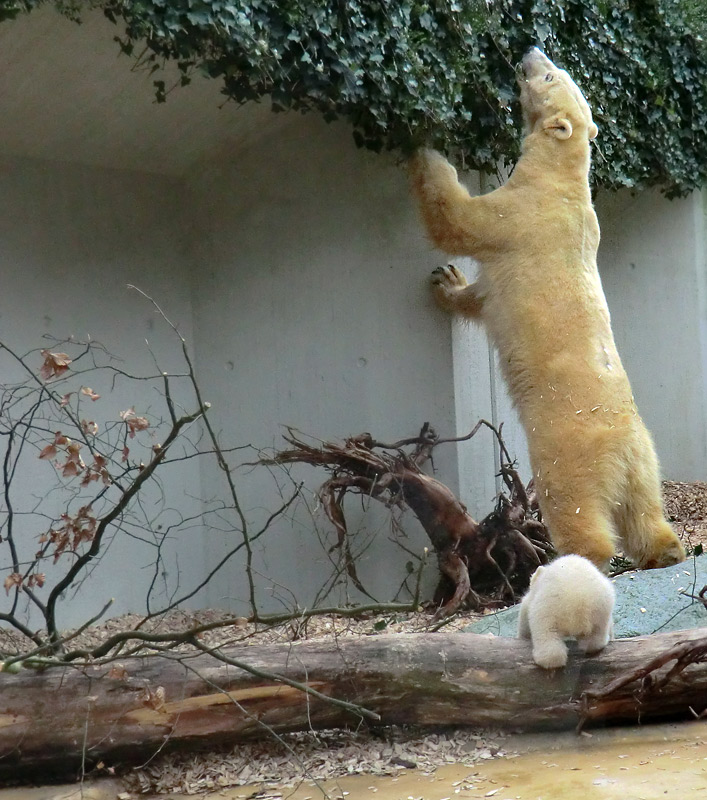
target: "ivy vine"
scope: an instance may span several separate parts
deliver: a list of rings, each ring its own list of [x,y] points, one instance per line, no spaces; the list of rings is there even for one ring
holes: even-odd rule
[[[588,97],[600,130],[593,170],[594,183],[607,188],[659,186],[668,196],[682,195],[707,183],[707,47],[684,23],[682,10],[693,25],[707,24],[695,0],[465,0],[328,0],[65,0],[56,4],[63,13],[76,18],[88,7],[98,6],[118,26],[116,39],[122,51],[153,70],[158,101],[165,101],[170,89],[159,71],[165,59],[177,63],[181,84],[188,84],[199,71],[221,82],[225,96],[238,103],[265,99],[276,110],[316,111],[327,120],[344,119],[351,125],[356,143],[362,147],[406,153],[422,143],[435,146],[474,169],[490,172],[517,159],[522,134],[514,68],[527,47],[538,45],[570,72]],[[42,4],[42,0],[0,0],[0,21]]]

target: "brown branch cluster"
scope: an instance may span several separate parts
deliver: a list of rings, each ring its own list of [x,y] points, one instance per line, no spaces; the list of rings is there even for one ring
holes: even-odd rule
[[[146,617],[114,643],[117,653],[146,623],[164,615],[199,592],[226,564],[243,551],[247,554],[245,569],[252,618],[258,618],[252,562],[252,546],[296,498],[286,498],[261,526],[253,526],[242,510],[229,459],[234,449],[223,449],[208,419],[209,402],[204,402],[185,340],[155,302],[138,290],[172,329],[181,347],[185,371],[169,373],[158,368],[150,374],[136,375],[114,366],[116,359],[96,341],[53,341],[51,346],[20,354],[0,340],[0,353],[21,376],[17,383],[0,382],[0,496],[4,510],[0,517],[0,579],[5,589],[0,621],[28,640],[0,650],[0,670],[22,663],[44,666],[61,661],[97,657],[93,652],[66,654],[65,645],[72,637],[61,633],[61,608],[67,588],[80,585],[106,555],[108,543],[117,536],[137,538],[144,546],[153,576],[146,590]],[[182,588],[180,570],[170,577],[169,592],[158,584],[168,543],[181,531],[199,523],[208,527],[215,518],[220,526],[232,519],[233,542],[228,552],[192,587]],[[160,479],[166,464],[214,458],[227,477],[229,497],[216,499],[195,515],[184,515],[176,502],[174,523],[161,524],[169,501]],[[110,392],[118,380],[135,388],[137,403],[117,415],[109,410],[102,414],[101,394],[88,386],[98,380]],[[16,485],[30,475],[49,484],[36,494],[51,497],[54,504],[40,500],[29,510],[16,502]],[[150,402],[148,417],[135,411],[144,404],[147,387],[151,396],[156,389],[161,403]],[[175,644],[185,640],[188,632],[178,630],[171,638]],[[184,409],[182,396],[191,397],[192,412]],[[143,502],[147,492],[161,501],[155,504]],[[116,654],[96,648],[106,658]],[[33,618],[25,611],[29,601]]]
[[[0,516],[0,553],[5,602],[0,619],[28,641],[9,640],[0,651],[0,672],[6,676],[37,671],[49,675],[66,664],[76,669],[113,663],[116,676],[122,672],[115,660],[140,654],[180,659],[206,647],[199,637],[211,630],[226,629],[219,641],[247,639],[238,617],[163,631],[152,630],[154,623],[201,590],[236,555],[244,552],[251,622],[261,625],[279,624],[278,614],[271,620],[257,609],[252,547],[299,496],[299,485],[260,525],[253,525],[242,510],[230,454],[239,448],[223,448],[208,418],[209,403],[203,399],[185,340],[155,302],[139,290],[178,337],[186,370],[178,374],[160,371],[138,377],[114,366],[109,352],[93,340],[56,342],[53,347],[20,355],[0,341],[0,351],[23,371],[19,384],[0,383],[0,465],[2,469],[0,492],[7,512]],[[98,621],[114,603],[112,599],[75,631],[62,634],[60,609],[66,589],[83,581],[107,551],[111,537],[136,534],[154,543],[153,579],[146,591],[146,614],[136,623],[130,622],[101,642],[71,648],[82,632]],[[214,507],[165,527],[147,511],[142,499],[148,485],[162,494],[160,475],[165,465],[192,459],[214,459],[227,480],[227,498],[212,502]],[[207,526],[212,514],[221,522],[231,516],[235,537],[228,552],[192,587],[182,588],[179,573],[168,597],[153,591],[162,563],[164,542],[197,522]],[[135,404],[115,417],[109,414],[97,422],[93,405],[102,395],[83,383],[87,375],[93,381],[99,369],[136,387],[139,400],[148,384],[161,391],[162,403],[147,416],[138,415]],[[14,487],[24,474],[20,466],[28,463],[34,472],[38,461],[65,510],[44,514],[40,503],[34,511],[45,530],[17,524],[26,512],[13,506]],[[320,695],[311,687],[267,670],[238,662],[240,669],[314,697]],[[295,609],[285,618],[304,620],[317,613],[347,613],[353,609]],[[180,394],[189,389],[195,410],[190,414],[175,400],[173,384],[179,382]],[[42,625],[31,628],[23,618],[23,597],[29,598]],[[327,702],[362,717],[378,715],[332,696]],[[236,666],[222,654],[221,645],[208,649],[217,660]],[[387,610],[410,610],[410,604],[389,604]],[[190,435],[190,428],[198,419],[201,427]],[[38,537],[39,549],[29,537]],[[38,351],[43,363],[36,364]]]
[[[424,424],[418,436],[388,444],[378,441],[368,432],[345,439],[343,443],[307,441],[290,428],[285,438],[290,448],[276,453],[267,463],[281,464],[304,463],[323,468],[331,475],[318,490],[322,505],[337,534],[336,546],[344,553],[347,570],[355,585],[361,588],[349,542],[344,503],[347,494],[367,495],[391,507],[410,508],[422,525],[437,555],[441,576],[433,600],[440,616],[450,615],[466,603],[478,608],[511,603],[527,588],[530,576],[537,566],[547,562],[551,547],[548,533],[542,521],[532,486],[524,486],[504,444],[500,429],[482,419],[467,436],[454,439],[440,439],[428,422]],[[423,472],[422,467],[432,459],[434,448],[443,443],[464,441],[473,437],[483,427],[491,429],[501,450],[501,474],[506,490],[499,495],[495,509],[480,522],[476,522],[453,492],[437,479]]]
[[[579,724],[580,729],[588,719],[600,717],[606,708],[624,700],[628,688],[633,684],[637,684],[630,692],[632,700],[640,716],[640,709],[647,701],[660,695],[668,685],[681,680],[688,685],[691,677],[685,674],[688,667],[707,663],[707,635],[701,638],[680,642],[658,654],[647,662],[628,670],[603,686],[583,693],[582,698],[583,714]],[[691,708],[693,715],[700,718],[707,714],[707,697],[704,706],[698,710]]]

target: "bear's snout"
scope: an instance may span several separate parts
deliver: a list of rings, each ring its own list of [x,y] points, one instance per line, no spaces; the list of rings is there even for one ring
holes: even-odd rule
[[[522,59],[522,68],[526,78],[530,78],[535,74],[543,70],[554,67],[553,63],[548,59],[540,49],[536,47],[531,47]]]

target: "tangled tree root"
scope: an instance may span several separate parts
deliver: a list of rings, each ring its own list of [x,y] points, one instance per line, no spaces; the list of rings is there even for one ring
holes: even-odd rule
[[[477,609],[512,604],[528,587],[530,576],[538,565],[546,563],[552,550],[547,530],[542,521],[532,484],[524,486],[506,449],[500,429],[481,419],[468,436],[452,439],[440,439],[429,423],[425,423],[418,436],[387,444],[375,440],[371,434],[365,433],[347,439],[341,444],[328,442],[312,444],[304,441],[290,428],[285,439],[292,448],[276,453],[267,463],[306,463],[322,467],[332,475],[319,490],[324,510],[337,531],[339,547],[345,555],[348,574],[356,585],[360,586],[353,557],[349,548],[343,502],[347,493],[362,494],[376,499],[391,507],[410,508],[424,528],[436,553],[441,575],[433,600],[439,617],[448,616],[464,605]],[[507,490],[499,495],[495,509],[480,522],[476,522],[448,487],[422,471],[422,466],[431,459],[434,448],[440,444],[471,439],[483,425],[494,433],[501,451],[501,474]]]

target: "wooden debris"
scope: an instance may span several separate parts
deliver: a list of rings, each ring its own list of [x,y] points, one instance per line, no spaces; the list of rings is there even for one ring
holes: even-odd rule
[[[387,635],[329,641],[302,641],[287,645],[241,646],[224,650],[232,664],[225,664],[208,655],[176,654],[170,658],[121,658],[126,678],[109,678],[111,665],[52,668],[41,674],[25,668],[17,674],[0,673],[0,689],[3,700],[0,722],[0,776],[63,774],[102,761],[109,766],[145,759],[166,748],[214,746],[290,731],[361,725],[361,719],[350,711],[272,680],[265,680],[232,665],[234,661],[314,686],[322,694],[353,703],[379,715],[379,724],[456,725],[522,730],[576,726],[581,721],[602,723],[701,714],[707,704],[707,664],[695,663],[660,684],[660,691],[639,693],[633,683],[613,684],[677,647],[682,657],[690,643],[705,639],[705,629],[662,634],[613,642],[597,657],[572,656],[565,670],[545,671],[533,665],[528,642],[466,633]],[[144,698],[163,686],[163,702],[156,708]],[[602,695],[601,686],[611,686],[610,695]]]
[[[348,438],[342,443],[306,441],[291,429],[285,438],[291,449],[279,451],[264,463],[279,464],[305,463],[325,469],[331,476],[321,487],[319,492],[325,512],[337,532],[337,545],[345,555],[347,573],[356,587],[366,593],[359,580],[354,559],[349,549],[344,503],[347,494],[361,494],[400,508],[409,507],[423,526],[436,553],[441,575],[433,600],[440,616],[450,615],[466,604],[475,609],[512,603],[527,590],[530,576],[540,564],[546,563],[552,550],[548,533],[542,521],[532,486],[525,487],[516,471],[499,430],[482,419],[467,436],[453,439],[440,439],[429,423],[425,423],[418,436],[388,444],[376,440],[369,432]],[[501,451],[501,474],[508,492],[500,495],[495,509],[480,522],[476,522],[452,491],[438,480],[424,473],[421,467],[431,458],[434,448],[443,443],[468,440],[483,427],[490,429],[496,437]]]

